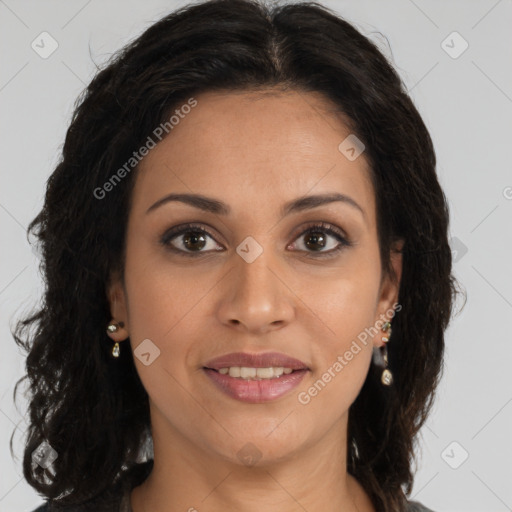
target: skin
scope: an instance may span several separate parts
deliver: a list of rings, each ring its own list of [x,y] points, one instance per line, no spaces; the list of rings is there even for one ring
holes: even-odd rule
[[[337,148],[350,132],[323,97],[315,93],[267,91],[273,94],[249,92],[209,93],[197,96],[198,105],[142,160],[136,180],[128,223],[125,281],[113,277],[108,289],[113,319],[124,322],[124,328],[110,335],[115,342],[130,338],[131,350],[149,338],[161,353],[148,367],[133,357],[142,382],[149,395],[154,449],[154,469],[146,481],[130,493],[133,512],[242,510],[246,512],[339,511],[376,511],[362,487],[346,470],[348,409],[359,393],[370,366],[373,347],[383,346],[380,330],[359,352],[306,406],[298,402],[298,394],[309,389],[365,329],[375,325],[397,304],[402,262],[399,253],[391,252],[396,281],[381,272],[374,194],[364,153],[351,162]],[[277,400],[260,404],[240,402],[219,391],[201,369],[209,359],[235,351],[281,352],[301,360],[311,369],[297,388]],[[320,258],[310,235],[301,235],[309,223],[323,221],[341,229],[352,243],[330,258]],[[182,234],[171,242],[183,251],[208,253],[198,258],[176,255],[158,242],[167,229],[188,222],[205,224],[214,237],[204,234],[206,245],[188,244]],[[170,193],[197,193],[223,201],[232,209],[229,215],[208,213],[180,202],[168,202],[146,214],[148,207]],[[364,213],[344,202],[336,202],[281,217],[282,204],[306,195],[334,192],[346,194],[359,204]],[[264,252],[249,264],[235,250],[248,235],[255,239]],[[236,454],[249,442],[256,446],[261,457],[254,466],[245,465]],[[325,253],[340,243],[326,232]],[[121,343],[121,350],[129,350],[128,343]]]

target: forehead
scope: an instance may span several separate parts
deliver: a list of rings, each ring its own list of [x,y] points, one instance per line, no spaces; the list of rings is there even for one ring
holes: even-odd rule
[[[366,204],[366,208],[373,210],[373,194],[367,162],[363,154],[352,162],[342,154],[338,147],[351,133],[341,114],[336,112],[334,106],[318,93],[268,90],[253,92],[210,92],[196,96],[197,105],[181,116],[167,137],[157,144],[141,162],[134,192],[133,207],[147,207],[166,193],[177,191],[215,196],[230,204],[247,206],[248,199],[253,207],[268,208],[274,202],[279,205],[298,196],[336,191],[352,196],[357,202]]]

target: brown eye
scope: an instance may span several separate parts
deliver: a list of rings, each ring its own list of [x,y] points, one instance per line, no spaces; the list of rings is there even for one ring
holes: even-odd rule
[[[328,245],[328,240],[327,242],[328,237],[326,237],[324,233],[311,231],[304,235],[306,241],[305,246],[314,251],[320,250],[324,248]]]
[[[195,232],[188,232],[183,235],[182,242],[185,248],[189,250],[201,250],[206,244],[206,240],[205,236],[201,233]]]
[[[315,257],[328,257],[334,255],[345,247],[352,245],[342,233],[337,228],[326,223],[312,224],[298,236],[297,240],[306,242],[301,244],[294,242],[293,247],[302,251],[319,254],[311,254]]]
[[[160,243],[172,251],[182,255],[193,256],[200,256],[208,252],[222,250],[223,248],[217,250],[218,245],[214,244],[210,244],[211,247],[208,250],[208,239],[214,240],[213,236],[206,230],[204,226],[190,225],[178,226],[173,228],[165,233],[161,238]]]

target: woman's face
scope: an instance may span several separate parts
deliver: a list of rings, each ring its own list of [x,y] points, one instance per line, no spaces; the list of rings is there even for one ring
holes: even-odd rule
[[[351,134],[337,117],[326,112],[326,103],[318,94],[290,92],[266,96],[247,93],[208,93],[196,97],[197,105],[183,110],[170,135],[148,152],[139,166],[128,224],[124,287],[119,281],[110,289],[114,318],[125,322],[118,339],[129,336],[137,370],[150,398],[153,438],[180,440],[225,460],[241,461],[251,457],[270,461],[290,457],[330,436],[342,440],[350,407],[359,393],[368,372],[373,346],[381,346],[383,333],[379,328],[398,298],[398,287],[381,274],[374,194],[364,153],[355,158],[360,147],[344,140]],[[235,352],[254,354],[277,352],[301,361],[309,369],[271,379],[247,382],[217,372],[215,381],[204,367],[214,358]],[[176,200],[160,201],[170,194],[196,194],[209,199],[210,211]],[[322,202],[305,198],[338,194],[345,200]],[[173,236],[169,230],[190,223],[194,225]],[[400,277],[401,260],[394,254],[393,265]],[[228,394],[215,382],[230,380]],[[297,208],[286,207],[301,199]],[[285,378],[293,383],[284,387]]]

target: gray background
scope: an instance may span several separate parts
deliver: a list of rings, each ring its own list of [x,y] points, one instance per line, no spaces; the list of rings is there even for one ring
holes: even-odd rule
[[[447,333],[445,373],[433,413],[422,430],[418,451],[419,463],[412,496],[437,512],[460,511],[500,512],[512,509],[512,442],[512,392],[510,362],[512,355],[509,321],[512,316],[512,248],[510,222],[512,215],[512,176],[510,158],[512,103],[512,0],[448,1],[404,0],[382,1],[332,1],[322,2],[340,13],[391,56],[382,32],[391,45],[393,62],[408,88],[431,133],[437,151],[439,179],[447,195],[451,213],[450,235],[456,259],[455,274],[469,293],[465,309],[455,317]],[[12,397],[13,384],[24,374],[24,359],[9,333],[14,319],[34,305],[41,292],[37,255],[27,242],[24,229],[41,208],[46,181],[55,166],[76,97],[106,58],[162,16],[186,1],[104,1],[92,0],[30,1],[0,0],[0,59],[1,153],[0,223],[1,229],[0,306],[1,349],[0,360],[0,511],[30,511],[42,500],[21,476],[22,440],[26,427],[22,394],[15,408]],[[46,30],[58,44],[58,49],[45,60],[30,46]],[[8,442],[14,429],[15,462],[11,458]],[[459,55],[466,40],[470,47]]]

